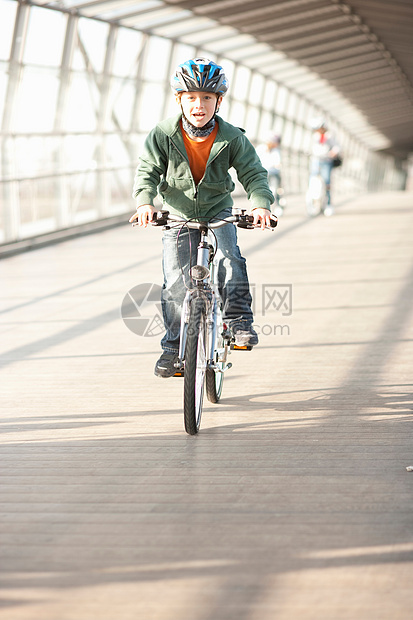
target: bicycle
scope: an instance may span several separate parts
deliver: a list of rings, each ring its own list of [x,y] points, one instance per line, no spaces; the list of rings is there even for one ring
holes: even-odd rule
[[[184,421],[185,431],[192,436],[199,432],[205,388],[208,400],[212,403],[218,403],[222,394],[224,373],[233,366],[228,360],[228,355],[231,350],[251,350],[251,346],[238,347],[222,317],[222,303],[215,278],[215,268],[214,259],[217,249],[213,244],[211,239],[214,229],[232,223],[243,229],[253,229],[253,217],[248,215],[242,210],[233,210],[233,215],[223,219],[197,222],[171,214],[167,211],[159,211],[154,214],[152,224],[169,229],[173,225],[199,230],[201,236],[197,249],[197,262],[189,271],[192,285],[187,291],[184,299],[181,317],[181,332],[178,360],[175,365],[177,371],[174,376],[184,376]],[[277,224],[277,220],[272,219],[271,224],[272,230]]]
[[[307,215],[310,217],[317,217],[320,213],[325,211],[327,204],[326,184],[320,173],[310,176],[308,189],[306,195],[306,205]]]

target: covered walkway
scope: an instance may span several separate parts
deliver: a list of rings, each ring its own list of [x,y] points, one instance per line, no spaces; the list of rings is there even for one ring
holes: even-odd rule
[[[159,336],[133,334],[120,317],[123,298],[138,284],[161,284],[160,230],[139,231],[126,225],[2,260],[1,319],[2,463],[1,472],[1,567],[7,620],[322,620],[411,620],[413,605],[413,476],[405,467],[413,465],[412,390],[413,330],[413,193],[397,192],[365,196],[339,205],[334,217],[308,220],[301,200],[291,200],[276,232],[241,231],[240,244],[248,260],[260,346],[250,353],[232,353],[233,367],[226,376],[222,401],[217,405],[206,404],[201,433],[194,438],[184,434],[181,410],[182,379],[158,380],[152,373],[159,349]]]

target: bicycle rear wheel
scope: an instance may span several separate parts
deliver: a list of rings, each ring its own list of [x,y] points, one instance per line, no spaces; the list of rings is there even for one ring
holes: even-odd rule
[[[184,422],[186,433],[193,435],[199,431],[202,411],[205,379],[207,362],[206,343],[207,332],[206,313],[206,302],[201,298],[196,298],[191,302],[190,314],[187,333],[185,353],[184,388]]]
[[[206,391],[208,400],[212,403],[218,403],[221,396],[223,387],[224,375],[222,371],[224,367],[224,363],[218,360],[222,357],[225,345],[223,335],[224,326],[223,325],[221,308],[217,307],[217,335],[214,353],[214,365],[220,369],[216,371],[212,368],[207,368],[206,373]]]
[[[220,399],[222,393],[223,383],[224,376],[222,372],[217,371],[217,372],[210,368],[208,368],[206,372],[206,387],[208,400],[212,403],[218,403]],[[224,364],[219,363],[220,367]]]
[[[324,182],[320,176],[313,176],[310,178],[309,187],[306,196],[306,205],[307,213],[309,217],[315,217],[319,215],[324,208],[326,201],[325,186]]]

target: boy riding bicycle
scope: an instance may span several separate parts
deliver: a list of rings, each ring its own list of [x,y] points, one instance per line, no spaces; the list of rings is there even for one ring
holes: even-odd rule
[[[166,210],[187,219],[205,220],[230,216],[233,203],[231,193],[235,187],[228,170],[233,167],[250,200],[255,224],[264,228],[270,225],[270,206],[274,200],[267,181],[267,172],[262,166],[254,148],[241,130],[226,122],[216,114],[228,89],[228,83],[222,67],[207,59],[198,58],[179,65],[172,78],[171,85],[181,110],[178,116],[159,123],[147,137],[135,176],[133,196],[137,201],[137,211],[129,220],[145,228],[151,220],[154,212],[153,200],[159,192]],[[155,375],[162,377],[174,376],[176,369],[174,365],[178,358],[181,310],[186,288],[190,283],[188,275],[189,266],[195,264],[199,231],[172,229],[163,232],[163,261],[164,281],[161,300],[166,333],[161,342],[163,352],[155,367]],[[252,326],[253,318],[245,259],[241,255],[237,242],[236,229],[231,223],[215,231],[218,246],[217,259],[219,291],[223,302],[223,316],[238,346],[255,346],[258,342],[258,337]]]

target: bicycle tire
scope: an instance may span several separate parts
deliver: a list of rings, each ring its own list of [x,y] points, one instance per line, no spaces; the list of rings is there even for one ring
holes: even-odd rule
[[[184,424],[186,432],[191,435],[195,435],[199,430],[201,420],[205,379],[207,358],[206,349],[207,326],[206,321],[206,303],[204,299],[200,298],[195,298],[191,303],[186,342],[185,353],[184,388]]]
[[[324,205],[326,201],[325,190],[324,182],[316,176],[311,179],[310,180],[309,188],[308,188],[306,196],[306,209],[308,217],[317,217],[323,211]]]
[[[224,376],[223,372],[216,371],[211,368],[207,368],[205,382],[207,397],[210,402],[215,404],[218,403],[222,394]],[[215,358],[214,361],[216,366],[222,370],[224,366],[224,362],[219,362],[218,351],[222,350],[224,346],[223,335],[223,325],[221,308],[217,307],[217,336],[214,354]]]
[[[312,218],[316,217],[321,214],[322,208],[322,200],[319,198],[313,198],[310,194],[308,197],[307,195],[306,206],[307,216]]]
[[[217,372],[210,368],[206,372],[206,388],[207,396],[208,400],[212,403],[218,403],[222,394],[223,382],[224,376],[222,372]]]

